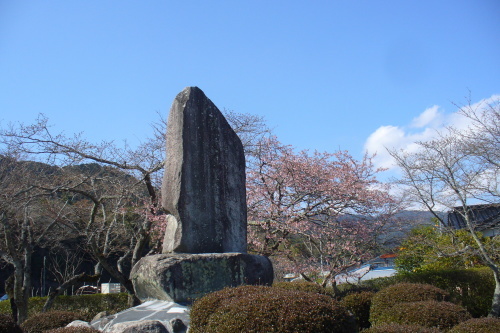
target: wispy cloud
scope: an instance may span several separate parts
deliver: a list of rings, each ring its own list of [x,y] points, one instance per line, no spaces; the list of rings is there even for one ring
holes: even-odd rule
[[[441,123],[443,119],[443,115],[442,114],[439,110],[439,106],[435,105],[432,107],[427,109],[423,112],[417,117],[413,119],[412,124],[409,126],[416,128],[421,128],[435,124],[437,124]]]
[[[455,112],[447,114],[438,106],[434,105],[424,111],[412,120],[411,124],[395,125],[384,125],[375,130],[367,139],[364,146],[365,151],[371,154],[376,154],[374,162],[377,167],[381,167],[394,170],[396,166],[393,159],[386,149],[397,150],[405,150],[411,152],[418,149],[416,142],[431,140],[437,136],[437,133],[447,127],[452,126],[458,129],[464,129],[468,127],[469,123],[468,118],[461,116],[458,112],[458,108]],[[485,106],[494,101],[500,99],[500,95],[494,95],[489,98],[484,99],[472,105],[471,108],[477,108],[481,106]]]

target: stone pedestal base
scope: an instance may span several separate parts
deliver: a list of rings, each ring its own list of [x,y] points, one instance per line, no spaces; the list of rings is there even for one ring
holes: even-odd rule
[[[241,285],[271,285],[273,281],[273,269],[270,260],[266,257],[241,253],[207,253],[202,254],[162,254],[144,257],[132,268],[131,277],[137,295],[142,302],[155,299],[183,303],[189,303],[211,292],[220,290],[226,287],[233,287]]]

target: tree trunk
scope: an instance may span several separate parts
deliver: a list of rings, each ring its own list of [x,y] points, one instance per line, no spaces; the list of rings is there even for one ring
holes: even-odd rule
[[[18,312],[16,303],[15,299],[14,290],[15,277],[16,276],[12,275],[5,281],[5,290],[9,298],[10,305],[13,319],[16,324],[18,321]]]
[[[463,202],[464,212],[463,218],[465,219],[468,228],[479,249],[482,258],[487,266],[492,270],[495,282],[495,289],[492,301],[492,307],[490,312],[488,316],[493,317],[500,318],[500,268],[493,260],[487,252],[483,243],[479,238],[476,233],[474,229],[472,221],[470,216],[469,209],[464,200]]]
[[[124,287],[129,295],[129,307],[140,305],[142,303],[136,295],[132,282],[129,278],[120,272],[113,266],[108,263],[105,257],[104,257],[98,253],[94,253],[97,258],[102,266],[107,272],[121,283]]]
[[[22,324],[28,317],[28,295],[25,291],[25,286],[23,286],[23,274],[21,271],[20,273],[16,272],[14,284],[14,300],[17,310],[17,323]]]
[[[498,270],[493,270],[495,281],[495,289],[492,302],[492,307],[488,317],[491,317],[500,318],[500,278]]]

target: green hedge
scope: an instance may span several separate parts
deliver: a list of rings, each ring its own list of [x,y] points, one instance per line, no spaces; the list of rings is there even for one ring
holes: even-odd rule
[[[78,312],[83,314],[87,320],[91,320],[95,315],[103,311],[107,311],[111,313],[115,313],[127,309],[128,294],[124,293],[118,294],[99,294],[89,295],[67,296],[62,295],[56,298],[51,310],[70,311]],[[46,297],[33,297],[29,299],[29,315],[33,315],[37,313],[41,312],[46,300]],[[0,313],[7,314],[11,314],[10,303],[7,299],[7,301],[0,301]]]
[[[455,303],[460,304],[474,317],[483,317],[487,316],[491,308],[492,300],[495,287],[495,284],[492,272],[489,268],[472,268],[468,269],[440,270],[398,274],[395,278],[401,282],[420,283],[430,284],[447,291],[450,295],[451,300]]]
[[[319,285],[315,283],[301,280],[298,281],[288,282],[278,282],[274,283],[272,287],[275,288],[279,288],[289,290],[294,290],[308,292],[316,293],[318,294],[329,295],[329,294],[326,289]]]

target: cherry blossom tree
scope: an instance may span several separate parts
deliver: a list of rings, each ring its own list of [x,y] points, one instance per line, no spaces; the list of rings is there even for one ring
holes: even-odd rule
[[[247,173],[247,193],[249,224],[249,244],[252,251],[269,256],[277,256],[277,260],[286,265],[288,269],[301,274],[304,278],[309,279],[315,274],[326,272],[326,276],[322,278],[325,285],[338,273],[371,257],[380,246],[377,237],[392,225],[391,217],[398,209],[398,202],[388,194],[388,187],[376,180],[375,176],[380,171],[374,168],[368,155],[358,162],[347,152],[324,153],[303,151],[296,153],[291,146],[282,145],[276,138],[271,136],[262,140]]]

